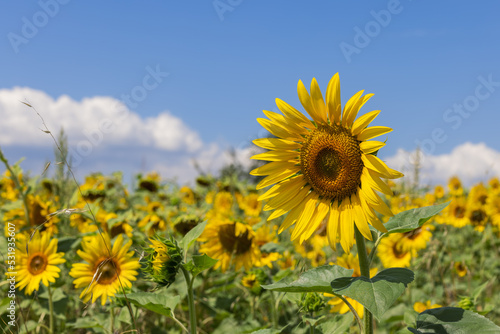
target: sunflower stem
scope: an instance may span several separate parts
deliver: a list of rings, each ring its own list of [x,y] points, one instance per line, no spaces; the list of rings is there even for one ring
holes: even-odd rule
[[[197,323],[196,312],[195,308],[194,301],[193,287],[194,277],[191,280],[189,272],[181,265],[180,267],[184,275],[187,286],[189,312],[190,324],[190,334],[196,334],[197,332]]]
[[[115,320],[113,307],[110,307],[110,332],[113,334],[114,332],[114,320]]]
[[[52,295],[52,291],[49,283],[48,287],[49,303],[49,314],[50,312],[49,319],[50,333],[53,334],[54,334],[54,315],[53,304]]]
[[[365,241],[363,236],[355,225],[355,234],[356,244],[358,252],[358,256],[361,276],[366,276],[364,277],[370,278],[370,264],[365,244]],[[364,334],[373,334],[373,316],[371,312],[365,307],[364,311],[365,315],[364,324]]]
[[[279,324],[279,320],[277,310],[277,303],[276,299],[272,290],[269,290],[271,301],[270,303],[271,307],[271,311],[273,324],[273,328],[278,329]]]

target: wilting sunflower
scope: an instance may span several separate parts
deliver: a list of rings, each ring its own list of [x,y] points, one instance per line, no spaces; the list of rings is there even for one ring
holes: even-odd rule
[[[137,270],[140,266],[138,259],[132,257],[134,252],[128,252],[132,242],[131,240],[123,245],[123,234],[118,235],[112,247],[110,239],[108,234],[105,233],[88,237],[84,237],[82,244],[83,251],[78,249],[77,254],[88,263],[77,263],[73,264],[69,275],[75,278],[74,282],[75,288],[85,288],[80,296],[85,302],[89,301],[94,302],[100,297],[102,306],[106,303],[108,297],[113,297],[120,288],[129,288],[132,286],[131,281],[135,281],[138,274]]]
[[[55,279],[59,277],[60,270],[56,265],[64,263],[66,261],[63,257],[64,253],[61,252],[57,253],[57,239],[50,239],[50,234],[47,232],[39,232],[37,231],[31,240],[28,238],[23,238],[18,242],[16,254],[16,270],[17,274],[16,279],[18,282],[15,287],[22,289],[26,288],[25,293],[29,295],[32,294],[34,290],[38,290],[41,282],[48,287],[49,283],[55,283]],[[28,242],[28,247],[25,246]]]
[[[202,234],[198,240],[203,243],[200,247],[199,253],[204,253],[213,258],[219,260],[214,267],[216,269],[220,267],[223,272],[227,270],[231,264],[234,264],[237,272],[243,266],[246,270],[250,270],[253,266],[257,264],[260,258],[260,251],[255,240],[255,233],[250,226],[237,222],[232,221],[228,219],[211,219]]]
[[[343,248],[348,253],[354,241],[354,223],[365,238],[372,240],[369,224],[381,231],[387,231],[375,214],[374,210],[391,217],[392,212],[374,190],[390,195],[392,191],[381,178],[394,179],[404,175],[390,168],[374,154],[386,144],[382,142],[368,140],[390,132],[391,128],[380,126],[366,127],[379,115],[379,110],[372,111],[356,119],[359,110],[373,94],[362,95],[364,91],[357,92],[341,109],[339,76],[337,72],[329,82],[324,100],[316,80],[311,81],[310,95],[301,80],[298,84],[298,94],[303,107],[311,117],[312,121],[294,108],[280,99],[275,100],[283,115],[268,111],[263,112],[269,119],[262,118],[257,121],[276,138],[265,138],[254,140],[255,144],[270,151],[252,156],[252,158],[271,162],[252,171],[252,175],[268,175],[258,184],[257,189],[276,184],[258,199],[268,201],[263,210],[275,210],[268,218],[271,220],[288,213],[280,228],[280,232],[295,224],[291,237],[302,242],[311,236],[325,218],[328,220],[327,233],[330,245],[335,249],[338,238]]]

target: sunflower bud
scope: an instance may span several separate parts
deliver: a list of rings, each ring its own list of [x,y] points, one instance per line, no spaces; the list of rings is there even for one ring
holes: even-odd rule
[[[177,272],[182,261],[182,252],[174,238],[168,239],[155,235],[154,237],[149,239],[151,243],[145,250],[147,254],[144,259],[144,265],[143,269],[147,276],[153,281],[167,287],[173,283]]]
[[[474,308],[474,302],[468,297],[461,297],[461,299],[458,303],[458,307],[459,307],[465,310],[473,310]]]
[[[311,313],[319,311],[324,308],[326,304],[323,297],[319,294],[314,292],[309,292],[311,293],[304,293],[301,298],[299,305],[302,310],[307,313]]]

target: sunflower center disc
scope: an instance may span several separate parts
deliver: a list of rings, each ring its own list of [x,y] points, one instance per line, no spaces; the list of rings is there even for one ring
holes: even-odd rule
[[[34,255],[36,256],[33,256],[30,262],[28,269],[29,270],[31,274],[35,275],[39,274],[44,271],[47,265],[46,259],[44,256],[38,255]]]
[[[251,247],[253,239],[249,237],[248,230],[236,237],[235,229],[236,231],[236,224],[228,224],[221,227],[218,234],[221,243],[225,250],[231,253],[233,252],[237,255],[243,254],[247,252]]]
[[[104,261],[102,261],[98,267],[98,278],[97,280],[99,284],[103,284],[104,285],[112,283],[116,278],[117,276],[117,271],[115,267],[118,264],[114,263],[113,265],[110,260]]]
[[[328,199],[336,199],[340,201],[356,192],[360,186],[360,180],[362,172],[364,166],[361,157],[362,153],[359,147],[359,142],[350,134],[349,130],[337,125],[321,125],[310,134],[306,139],[303,145],[300,157],[301,169],[306,180],[317,193]]]

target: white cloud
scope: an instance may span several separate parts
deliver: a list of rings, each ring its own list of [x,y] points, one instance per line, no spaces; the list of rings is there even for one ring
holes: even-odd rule
[[[16,87],[12,89],[0,89],[0,116],[2,120],[0,135],[0,145],[10,145],[51,146],[53,142],[49,139],[41,140],[39,129],[44,128],[40,119],[33,110],[20,102],[28,102],[40,113],[51,132],[57,133],[62,126],[66,130],[70,144],[87,146],[82,141],[90,142],[94,146],[98,146],[102,143],[109,145],[124,145],[128,144],[152,146],[162,150],[171,151],[185,150],[189,152],[194,152],[202,147],[202,142],[198,134],[185,125],[182,120],[165,111],[154,117],[143,119],[136,113],[132,112],[120,101],[111,97],[102,97],[98,96],[84,99],[77,101],[66,95],[54,99],[41,91],[25,87]]]
[[[485,181],[494,176],[500,176],[500,153],[482,143],[476,144],[467,142],[454,148],[449,154],[435,155],[426,155],[421,153],[420,163],[421,165],[420,175],[422,184],[446,184],[449,178],[455,175],[459,177],[466,185],[470,185],[480,181]],[[409,152],[399,149],[394,156],[384,159],[390,167],[404,171],[407,178],[413,179],[414,162],[415,163],[417,155],[415,151]]]
[[[11,155],[12,163],[23,156],[27,158],[21,166],[26,170],[41,171],[47,160],[53,159],[52,148],[54,144],[51,137],[39,130],[44,128],[41,120],[34,110],[20,102],[28,102],[41,114],[50,131],[56,136],[62,126],[68,137],[74,168],[80,178],[89,173],[99,171],[106,173],[122,170],[126,180],[130,180],[134,173],[156,170],[168,179],[175,179],[181,183],[191,182],[198,174],[194,162],[206,173],[215,173],[226,164],[232,162],[223,143],[203,143],[198,133],[190,128],[183,120],[164,110],[155,117],[143,118],[138,114],[130,110],[120,101],[111,97],[99,96],[87,98],[77,101],[66,95],[54,99],[42,91],[29,88],[16,87],[11,89],[0,89],[0,146]],[[246,165],[249,157],[248,149],[237,149],[235,153],[240,163]]]

